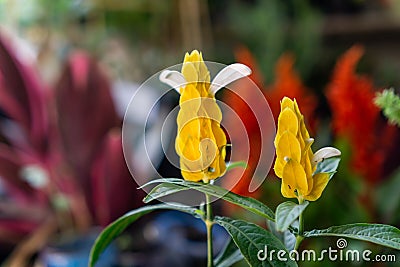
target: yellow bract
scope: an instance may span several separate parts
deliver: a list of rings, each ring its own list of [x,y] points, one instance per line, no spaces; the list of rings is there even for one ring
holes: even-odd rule
[[[186,53],[181,72],[187,82],[186,86],[180,88],[180,108],[177,119],[178,131],[175,146],[176,151],[180,158],[180,166],[182,174],[185,180],[194,181],[202,181],[207,182],[223,175],[226,170],[225,158],[226,136],[220,125],[222,118],[222,113],[216,102],[214,95],[210,90],[210,74],[202,58],[202,54],[195,50],[190,54]]]
[[[281,100],[281,112],[278,118],[278,125],[277,134],[274,141],[277,156],[275,161],[274,170],[277,176],[282,179],[281,191],[283,196],[289,198],[297,198],[302,201],[303,200],[315,201],[320,197],[328,182],[330,177],[330,173],[323,173],[313,174],[316,169],[316,165],[313,160],[313,153],[310,147],[314,140],[310,137],[304,122],[304,118],[300,111],[296,101],[285,97]]]

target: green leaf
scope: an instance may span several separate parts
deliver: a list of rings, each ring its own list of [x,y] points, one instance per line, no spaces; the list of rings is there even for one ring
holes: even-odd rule
[[[235,168],[241,167],[242,168],[247,168],[247,162],[243,161],[237,161],[235,162],[229,162],[227,165],[226,172],[227,172]]]
[[[119,218],[104,229],[97,238],[91,250],[90,255],[90,261],[89,266],[94,266],[100,255],[113,240],[120,234],[131,224],[142,216],[155,210],[165,209],[169,209],[176,210],[189,213],[195,216],[198,216],[200,211],[196,209],[190,207],[172,204],[157,204],[159,205],[148,206],[142,207],[135,210],[129,212]]]
[[[283,243],[288,251],[294,250],[296,242],[296,236],[288,230],[287,230],[283,232]],[[297,226],[298,228],[298,225]]]
[[[186,181],[182,179],[172,178],[165,178],[153,180],[142,186],[143,187],[156,183],[167,183],[182,186],[191,189],[199,191],[235,204],[249,211],[259,215],[270,220],[274,221],[275,216],[273,211],[267,206],[261,202],[255,199],[238,195],[229,191],[224,188],[214,185],[195,182]],[[154,199],[154,195],[149,199],[145,199],[146,203],[153,199]],[[164,190],[162,196],[166,196],[168,191],[168,190]],[[174,190],[169,191],[173,194]],[[163,184],[160,184],[160,189]]]
[[[327,158],[318,163],[315,171],[313,174],[314,175],[318,173],[331,173],[330,178],[332,178],[332,177],[336,171],[339,165],[340,159],[340,157],[330,157],[332,158]]]
[[[271,232],[275,236],[282,242],[288,251],[290,251],[294,249],[296,241],[296,237],[291,231],[287,230],[283,232],[280,232],[276,230],[275,222],[269,221],[271,220],[266,220],[266,221],[268,228]],[[299,223],[297,219],[291,226],[296,229],[298,229]]]
[[[333,226],[323,230],[314,230],[304,233],[304,237],[334,236],[351,238],[364,241],[368,241],[376,244],[400,250],[400,230],[397,228],[389,225],[360,223],[354,223],[356,224],[351,224],[339,226]]]
[[[144,203],[147,203],[153,200],[166,196],[182,191],[187,190],[189,190],[189,188],[174,184],[170,183],[163,183],[154,187],[143,200]]]
[[[238,248],[232,239],[230,239],[227,243],[224,248],[217,257],[214,261],[214,266],[217,267],[229,267],[233,265],[235,263],[243,259],[243,256]]]
[[[138,188],[141,189],[142,189],[150,185],[154,184],[165,183],[178,184],[186,180],[184,180],[180,178],[162,178],[158,179],[155,179],[151,180]]]
[[[276,211],[276,230],[282,232],[288,229],[290,225],[294,222],[305,209],[308,206],[309,202],[305,201],[301,204],[297,204],[293,202],[289,201],[281,203],[277,208]]]
[[[297,266],[297,264],[289,258],[289,254],[282,243],[270,232],[253,223],[240,220],[235,220],[225,217],[215,217],[215,221],[227,230],[240,250],[249,265],[254,267],[263,266]],[[278,260],[278,250],[285,254],[279,256],[288,260],[286,261]],[[275,249],[275,254],[270,252]]]

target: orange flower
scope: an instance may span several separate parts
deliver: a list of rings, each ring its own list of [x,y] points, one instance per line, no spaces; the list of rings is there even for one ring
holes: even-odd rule
[[[314,117],[314,112],[317,104],[315,96],[309,93],[309,90],[303,84],[299,76],[293,68],[294,66],[294,57],[290,54],[286,53],[281,56],[276,65],[275,74],[275,81],[273,85],[267,88],[266,95],[276,120],[280,111],[280,101],[284,96],[297,100],[299,105],[302,106],[303,113],[308,125],[314,126],[315,122]]]
[[[379,115],[379,109],[374,104],[373,100],[375,96],[375,92],[372,80],[365,76],[360,76],[355,73],[355,68],[363,53],[363,48],[359,46],[353,46],[339,59],[334,70],[331,82],[328,86],[326,95],[332,111],[332,126],[335,134],[342,137],[346,138],[350,141],[353,155],[352,158],[352,164],[357,172],[367,178],[370,182],[374,182],[380,177],[383,160],[383,155],[378,143],[376,132]]]

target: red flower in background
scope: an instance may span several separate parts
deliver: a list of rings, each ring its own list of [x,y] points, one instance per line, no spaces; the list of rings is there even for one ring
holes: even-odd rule
[[[382,168],[385,157],[384,151],[388,146],[387,140],[393,140],[394,128],[387,125],[380,126],[379,119],[380,110],[375,105],[373,101],[376,92],[372,80],[365,76],[360,76],[355,73],[356,65],[363,54],[363,48],[359,46],[355,46],[350,49],[337,61],[330,84],[328,85],[326,95],[332,111],[332,125],[335,135],[349,139],[353,155],[351,164],[355,170],[370,182],[374,183],[382,176]]]
[[[314,112],[317,105],[317,100],[315,96],[310,93],[308,88],[304,86],[299,76],[294,69],[294,56],[288,53],[281,55],[276,65],[275,72],[275,83],[268,87],[265,93],[270,105],[276,121],[280,111],[280,102],[285,96],[294,99],[298,102],[298,105],[302,107],[302,111],[307,123],[312,130],[315,126]]]
[[[237,177],[242,171],[239,169],[234,169],[226,174],[226,178],[223,180],[224,184],[227,188],[231,188],[233,182],[237,181],[231,191],[240,195],[257,197],[259,191],[255,191],[251,195],[248,190],[250,182],[253,177],[256,168],[260,157],[261,148],[261,134],[257,120],[252,110],[258,106],[251,104],[257,101],[248,86],[254,86],[245,79],[241,79],[233,84],[234,90],[225,90],[223,99],[234,111],[243,123],[249,139],[249,147],[245,146],[242,142],[235,143],[235,140],[242,140],[242,133],[233,129],[234,130],[229,132],[229,140],[234,144],[233,147],[239,154],[248,154],[246,150],[250,148],[249,154],[248,165],[246,169],[238,181]],[[250,52],[245,47],[240,47],[236,52],[237,61],[250,67],[253,73],[249,76],[260,89],[262,84],[262,78],[255,61]],[[234,119],[230,117],[234,114],[227,114],[223,116],[228,125]],[[243,101],[244,97],[248,101]]]

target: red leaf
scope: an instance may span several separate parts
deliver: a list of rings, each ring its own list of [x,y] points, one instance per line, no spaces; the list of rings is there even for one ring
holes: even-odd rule
[[[108,80],[96,62],[84,53],[77,52],[71,55],[57,84],[55,90],[58,115],[58,123],[62,145],[65,155],[66,160],[71,164],[75,175],[82,181],[85,187],[89,186],[86,180],[89,175],[91,162],[99,150],[99,144],[101,144],[105,135],[110,129],[118,124],[118,120],[110,93],[110,88]]]
[[[45,90],[43,85],[39,81],[33,70],[19,61],[5,40],[0,37],[0,105],[6,114],[19,123],[26,132],[26,136],[30,141],[30,145],[43,156],[47,148],[48,118],[46,113],[45,98]]]
[[[101,152],[98,156],[92,168],[92,186],[93,202],[95,206],[95,214],[99,223],[103,225],[106,225],[129,210],[137,207],[141,205],[144,194],[142,190],[137,189],[138,186],[131,176],[125,162],[122,149],[122,145],[121,132],[114,128],[108,135],[102,146]]]
[[[13,197],[22,200],[28,201],[29,197],[28,195],[32,194],[33,190],[26,182],[21,179],[20,175],[20,171],[22,164],[17,154],[8,146],[4,144],[0,144],[0,176],[6,183],[7,189],[12,192]]]

